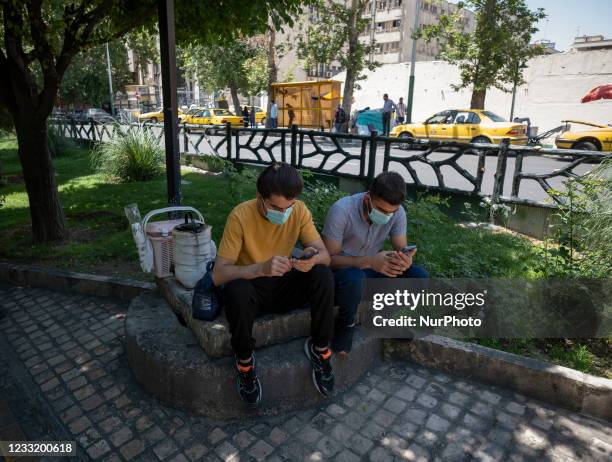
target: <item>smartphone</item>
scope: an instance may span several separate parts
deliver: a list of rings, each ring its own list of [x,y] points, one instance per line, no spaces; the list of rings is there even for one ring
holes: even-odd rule
[[[417,249],[417,245],[412,243],[404,247],[401,251],[402,253],[407,254],[413,250]]]
[[[298,260],[307,260],[318,254],[318,251],[308,253],[303,250],[298,248],[294,248],[291,254],[291,258]]]

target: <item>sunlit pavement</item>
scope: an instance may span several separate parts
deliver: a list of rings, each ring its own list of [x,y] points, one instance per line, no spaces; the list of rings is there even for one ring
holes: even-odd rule
[[[387,362],[375,368],[350,390],[325,401],[318,407],[271,417],[222,422],[191,415],[162,405],[135,382],[128,367],[123,346],[126,303],[83,295],[68,295],[40,289],[0,286],[0,440],[76,440],[80,459],[112,461],[132,460],[211,461],[289,460],[384,461],[398,460],[481,461],[533,461],[612,460],[612,429],[608,423],[529,399],[505,389],[459,379],[405,362]],[[58,461],[56,457],[43,460]]]

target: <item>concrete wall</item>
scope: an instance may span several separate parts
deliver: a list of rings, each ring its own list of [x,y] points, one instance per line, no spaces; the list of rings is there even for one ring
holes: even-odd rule
[[[612,123],[612,100],[602,100],[581,105],[580,99],[595,86],[612,83],[612,50],[570,52],[541,56],[530,60],[524,74],[526,84],[517,89],[515,116],[531,118],[533,125],[538,126],[541,132],[559,125],[562,119],[580,119],[603,123]],[[470,107],[471,89],[466,89],[456,92],[450,86],[460,82],[458,67],[440,61],[416,63],[416,81],[414,99],[413,120],[422,121],[434,113],[445,109]],[[372,72],[366,71],[367,79],[359,82],[361,89],[355,92],[356,108],[382,108],[382,95],[387,92],[396,103],[401,95],[406,100],[410,63],[387,64]],[[485,108],[505,118],[509,117],[512,95],[493,88],[487,93]],[[334,79],[343,80],[345,75],[341,73]]]

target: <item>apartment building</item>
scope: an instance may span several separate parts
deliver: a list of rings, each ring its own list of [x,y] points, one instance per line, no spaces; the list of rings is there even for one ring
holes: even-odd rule
[[[383,64],[406,62],[411,60],[412,48],[411,34],[414,27],[417,0],[371,0],[368,4],[362,18],[369,20],[368,28],[360,36],[360,41],[374,43],[376,51],[372,54],[372,59]],[[343,70],[337,61],[327,64],[320,64],[311,69],[303,69],[298,61],[295,49],[288,52],[279,62],[279,80],[307,80],[319,78],[328,78]],[[420,0],[419,26],[437,23],[439,16],[443,14],[457,11],[457,5],[443,0]],[[318,20],[316,9],[312,6],[305,9],[301,19],[293,28],[287,28],[277,36],[279,42],[295,43],[297,35],[302,32],[299,23],[304,27]],[[426,61],[438,59],[439,46],[435,41],[429,42],[420,39],[417,43],[417,60]],[[474,16],[471,12],[463,10],[462,14],[466,30],[471,30],[475,27]]]

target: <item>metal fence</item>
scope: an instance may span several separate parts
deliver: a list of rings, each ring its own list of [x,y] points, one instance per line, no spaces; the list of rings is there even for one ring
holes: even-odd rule
[[[562,190],[566,179],[580,177],[605,159],[612,157],[612,153],[549,149],[512,145],[505,141],[498,145],[432,141],[378,136],[375,132],[366,136],[289,128],[246,128],[231,126],[208,126],[179,124],[181,152],[198,155],[216,155],[233,162],[251,164],[268,164],[275,161],[287,162],[296,167],[340,177],[371,181],[379,172],[391,170],[400,172],[409,184],[421,189],[492,198],[496,202],[520,203],[543,206],[554,206],[559,200],[550,190]],[[76,139],[100,141],[134,130],[149,130],[163,144],[163,124],[103,124],[54,121],[55,126],[66,136]]]

